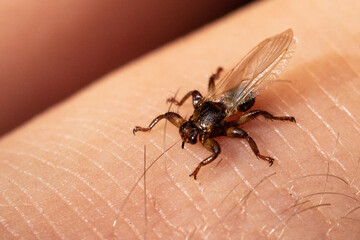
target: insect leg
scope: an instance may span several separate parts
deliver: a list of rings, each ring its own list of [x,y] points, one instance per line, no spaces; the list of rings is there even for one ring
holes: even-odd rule
[[[215,80],[217,80],[219,78],[220,74],[223,70],[223,68],[222,67],[218,67],[216,73],[211,75],[209,79],[208,86],[208,91],[209,95],[212,95],[215,91]]]
[[[221,149],[219,145],[215,140],[208,138],[201,137],[200,140],[204,147],[208,150],[212,152],[213,154],[198,164],[198,165],[194,171],[189,175],[190,177],[193,176],[195,180],[197,179],[197,175],[201,167],[206,165],[210,163],[215,160],[220,153],[221,151]]]
[[[226,136],[234,138],[241,138],[246,139],[255,155],[259,158],[261,159],[269,162],[270,166],[273,164],[274,160],[273,158],[266,156],[261,155],[255,142],[245,131],[239,128],[235,127],[229,127],[226,132]]]
[[[167,112],[167,113],[160,115],[153,120],[150,124],[149,127],[145,128],[137,126],[133,129],[134,136],[137,131],[144,131],[142,132],[150,131],[161,119],[165,118],[171,122],[174,125],[179,128],[185,121],[179,114],[172,112]]]
[[[256,110],[246,113],[240,117],[240,118],[235,121],[237,126],[245,123],[261,115],[265,117],[266,119],[273,120],[287,121],[296,122],[295,118],[290,116],[283,116],[277,117],[265,111],[260,110]]]
[[[203,97],[199,91],[195,90],[192,91],[188,92],[181,100],[180,102],[178,101],[173,97],[172,97],[168,99],[167,98],[167,102],[169,102],[173,103],[178,106],[181,106],[191,95],[192,97],[193,106],[194,106],[200,101],[204,98]]]

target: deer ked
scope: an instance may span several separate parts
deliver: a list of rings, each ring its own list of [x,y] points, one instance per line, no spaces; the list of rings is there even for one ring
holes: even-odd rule
[[[199,91],[195,90],[188,92],[179,102],[174,98],[170,98],[166,101],[181,106],[191,96],[194,109],[192,116],[186,120],[178,114],[174,112],[168,112],[157,117],[146,128],[137,126],[132,130],[134,134],[138,131],[149,131],[162,119],[167,119],[174,125],[179,128],[179,133],[183,141],[182,149],[185,143],[196,144],[198,140],[213,154],[201,162],[190,175],[197,179],[197,175],[201,167],[208,164],[216,159],[220,153],[221,149],[218,143],[214,138],[221,136],[225,136],[233,138],[241,138],[246,140],[257,157],[268,162],[271,166],[275,160],[268,156],[261,155],[255,142],[240,126],[245,123],[261,115],[267,119],[285,121],[295,122],[295,118],[290,116],[274,116],[267,111],[259,110],[248,111],[254,105],[256,96],[271,83],[277,80],[278,76],[286,64],[288,59],[293,55],[295,42],[292,29],[286,31],[264,40],[254,48],[230,71],[215,85],[215,81],[219,78],[222,68],[218,68],[216,73],[210,77],[208,85],[208,96],[203,97]]]

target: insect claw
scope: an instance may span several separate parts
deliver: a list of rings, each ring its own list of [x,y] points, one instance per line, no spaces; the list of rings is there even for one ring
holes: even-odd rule
[[[197,180],[197,173],[195,173],[195,171],[188,176],[190,177],[194,177],[194,180]]]
[[[271,167],[273,165],[274,161],[275,160],[271,158],[269,161],[269,166]]]
[[[293,118],[292,116],[290,121],[296,123],[296,121],[294,117]]]
[[[172,97],[170,99],[169,97],[166,101],[167,105],[169,102],[174,102],[175,99]]]
[[[141,127],[137,126],[133,129],[133,132],[134,136],[136,132],[139,131],[143,131],[145,130]]]

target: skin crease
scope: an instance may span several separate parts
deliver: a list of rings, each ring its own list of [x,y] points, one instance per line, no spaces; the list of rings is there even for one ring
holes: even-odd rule
[[[360,99],[360,51],[359,6],[356,1],[345,5],[340,1],[319,1],[305,2],[278,0],[254,4],[170,44],[110,74],[76,95],[2,138],[0,145],[0,231],[3,238],[49,239],[70,238],[103,238],[136,239],[141,238],[158,239],[220,239],[304,239],[356,239],[359,234],[359,200],[360,178],[357,169],[359,160],[360,114],[357,104]],[[224,138],[218,139],[223,151],[215,162],[202,168],[196,182],[188,176],[201,160],[210,155],[201,145],[185,145],[185,150],[180,148],[178,129],[167,123],[166,146],[176,145],[168,151],[166,162],[162,156],[148,171],[146,177],[147,223],[144,219],[144,193],[142,180],[130,197],[119,217],[114,234],[112,225],[128,193],[143,172],[143,147],[146,143],[147,166],[162,153],[165,122],[161,122],[149,133],[131,134],[135,125],[146,126],[154,117],[167,111],[165,100],[179,90],[178,97],[195,88],[206,94],[207,77],[220,65],[228,70],[259,42],[266,38],[283,31],[291,26],[298,40],[296,52],[280,79],[287,80],[274,84],[257,98],[253,109],[267,110],[275,115],[290,115],[296,118],[298,124],[283,122],[268,122],[261,118],[242,126],[256,142],[261,153],[275,157],[275,163],[270,169],[265,162],[257,160],[244,140]],[[179,110],[182,116],[190,116],[192,108],[189,100]]]

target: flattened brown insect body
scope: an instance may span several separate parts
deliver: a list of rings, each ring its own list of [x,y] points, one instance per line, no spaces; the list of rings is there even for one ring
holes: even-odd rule
[[[195,109],[193,114],[190,118],[189,121],[193,122],[199,129],[202,133],[206,134],[210,134],[211,137],[216,137],[217,134],[213,131],[219,130],[223,127],[223,123],[226,116],[225,112],[226,108],[225,105],[220,102],[201,101],[194,107]]]
[[[255,98],[259,91],[274,81],[283,68],[288,58],[292,56],[291,46],[294,42],[292,30],[289,29],[284,32],[265,40],[259,44],[241,61],[215,86],[215,81],[219,76],[223,68],[218,68],[217,72],[210,77],[208,87],[209,96],[204,98],[199,91],[195,90],[188,92],[179,102],[174,98],[167,99],[168,101],[180,106],[190,97],[192,97],[194,112],[187,122],[179,114],[172,112],[168,112],[157,117],[153,120],[147,128],[139,127],[134,128],[133,133],[140,131],[150,131],[161,119],[166,118],[174,125],[179,128],[179,133],[183,141],[182,148],[185,143],[196,144],[198,140],[213,154],[203,160],[190,175],[196,179],[199,171],[202,166],[206,165],[215,160],[222,150],[217,142],[214,138],[222,136],[245,139],[249,144],[252,150],[257,157],[270,163],[270,167],[273,163],[274,159],[270,157],[261,155],[255,142],[245,131],[240,128],[241,125],[261,115],[267,119],[273,120],[288,121],[295,122],[295,118],[288,116],[277,117],[265,111],[259,110],[255,110],[247,112],[254,104]],[[244,112],[241,116],[238,112]]]

